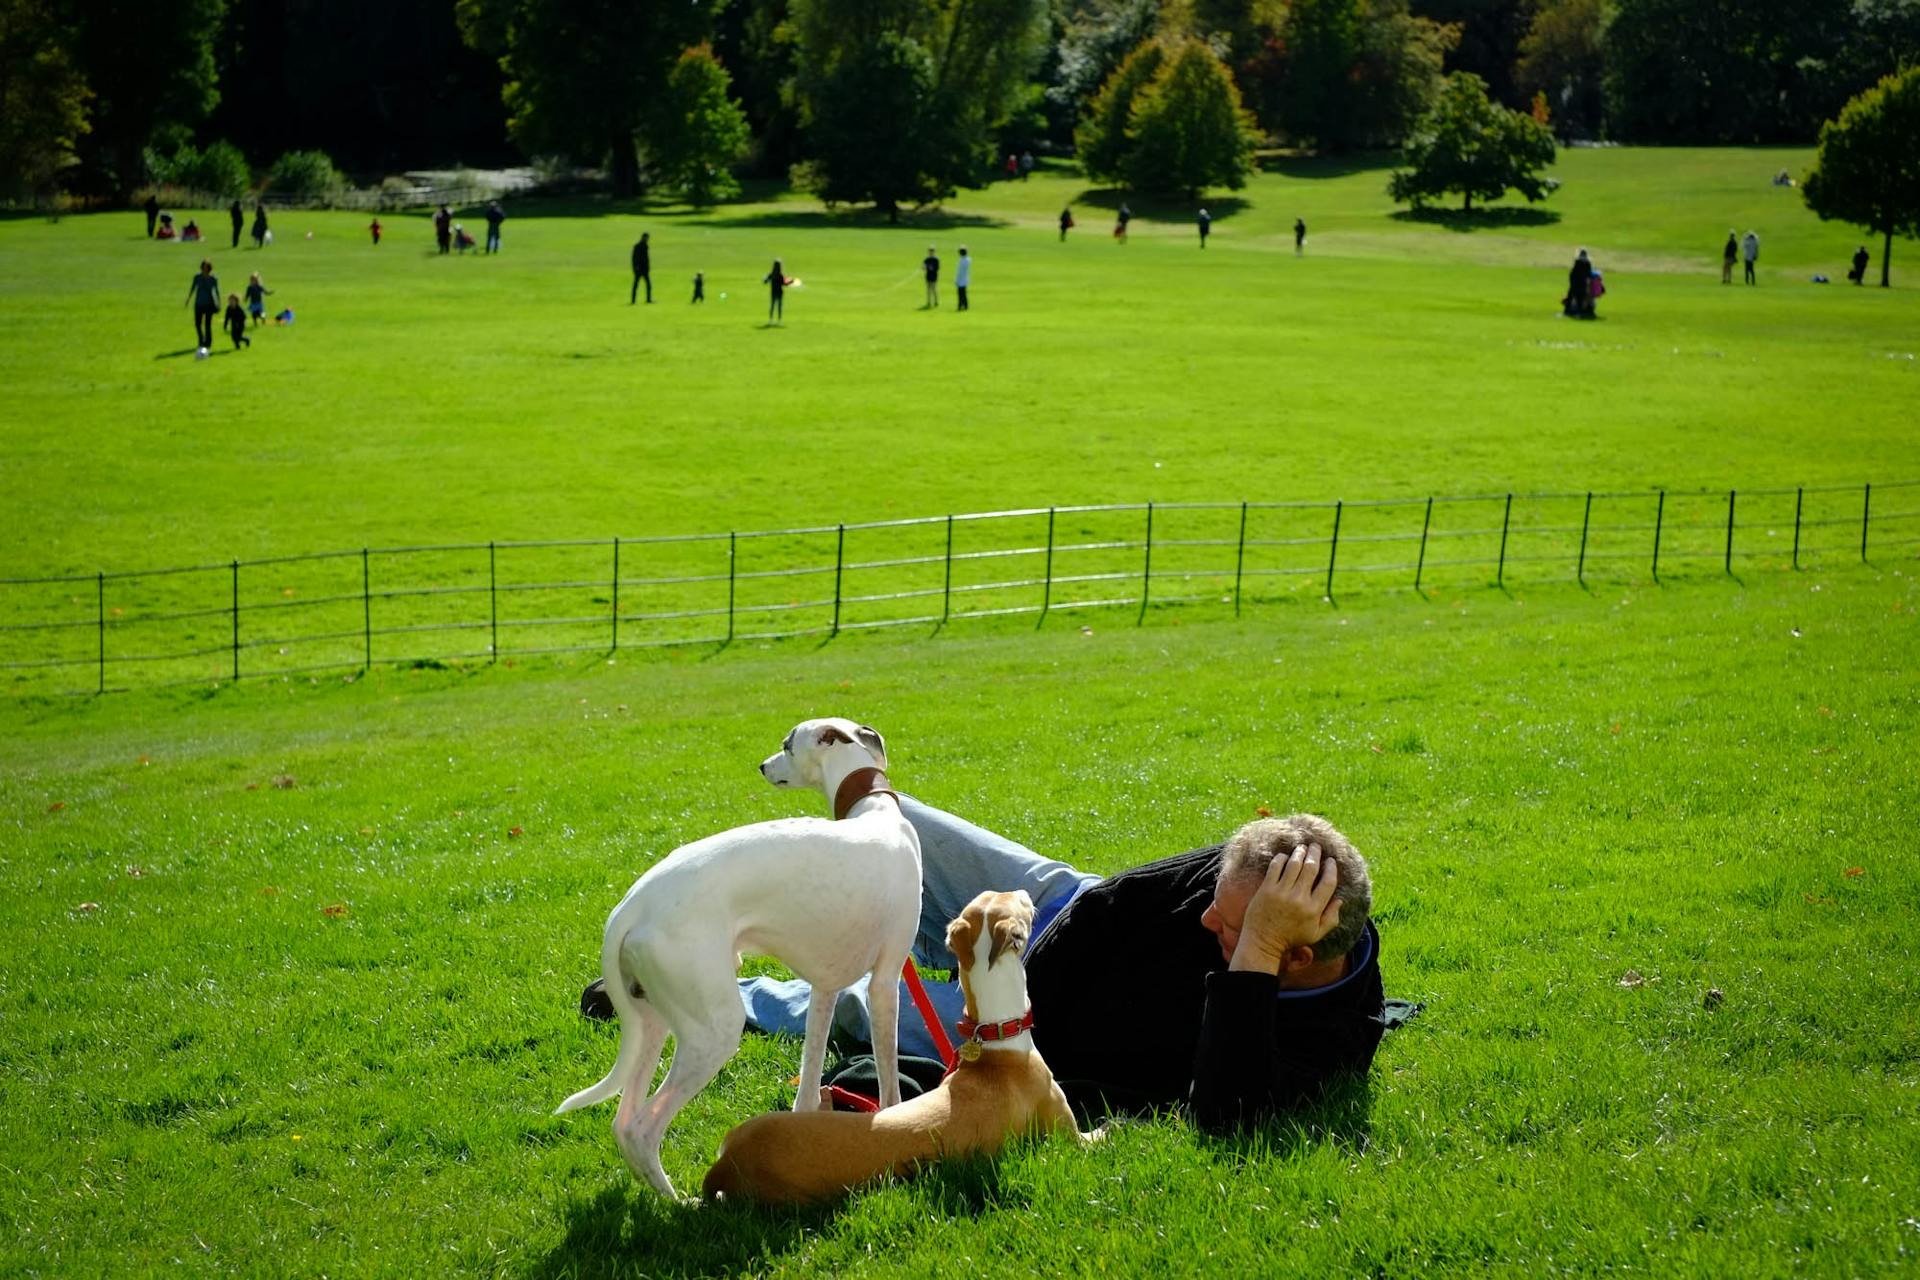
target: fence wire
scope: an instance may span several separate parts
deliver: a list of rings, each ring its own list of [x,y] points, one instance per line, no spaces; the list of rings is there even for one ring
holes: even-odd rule
[[[1231,607],[1394,585],[1425,591],[1524,582],[1733,574],[1744,569],[1789,570],[1881,555],[1912,555],[1920,543],[1920,507],[1906,507],[1919,480],[1891,484],[1746,490],[1481,494],[1356,501],[1073,505],[728,533],[428,545],[313,552],[243,561],[0,579],[0,688],[16,696],[128,689],[556,653],[712,644],[1094,609],[1150,610],[1200,604]]]

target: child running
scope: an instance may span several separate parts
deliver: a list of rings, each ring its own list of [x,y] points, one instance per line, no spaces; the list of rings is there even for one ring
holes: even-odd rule
[[[248,312],[255,326],[265,323],[265,314],[264,297],[274,292],[263,285],[259,272],[253,272],[245,292]]]
[[[243,346],[250,346],[250,338],[247,334],[247,316],[241,305],[239,294],[230,294],[224,317],[224,326],[230,334],[234,349],[238,350]]]

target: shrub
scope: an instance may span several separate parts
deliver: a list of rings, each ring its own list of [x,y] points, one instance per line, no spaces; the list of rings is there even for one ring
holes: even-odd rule
[[[154,180],[160,184],[221,197],[236,197],[246,193],[251,184],[251,173],[243,155],[236,146],[224,141],[215,141],[202,151],[183,143],[169,156],[163,156],[151,150],[146,154],[147,167]]]
[[[341,185],[341,177],[327,153],[316,150],[297,150],[284,153],[275,161],[268,174],[267,185],[275,194],[307,198],[329,195]]]

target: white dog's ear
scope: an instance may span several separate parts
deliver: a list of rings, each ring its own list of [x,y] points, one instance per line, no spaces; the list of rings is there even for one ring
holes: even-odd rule
[[[856,736],[860,743],[876,756],[879,766],[883,770],[887,768],[887,756],[884,741],[879,733],[869,726],[861,725],[856,730]]]
[[[853,740],[835,726],[829,725],[820,730],[816,739],[817,745],[821,747],[844,743],[851,744]]]

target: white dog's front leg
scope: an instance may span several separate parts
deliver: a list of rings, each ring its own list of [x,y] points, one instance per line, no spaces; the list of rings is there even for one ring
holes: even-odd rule
[[[879,1081],[879,1105],[883,1109],[896,1105],[901,1100],[898,1065],[898,1035],[899,989],[903,964],[890,965],[884,963],[873,972],[869,985],[870,1029]]]
[[[793,1110],[797,1112],[820,1110],[821,1106],[820,1089],[826,1051],[831,1032],[833,1015],[839,992],[816,985],[811,990],[806,1023],[802,1065]]]

